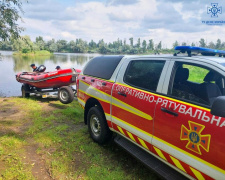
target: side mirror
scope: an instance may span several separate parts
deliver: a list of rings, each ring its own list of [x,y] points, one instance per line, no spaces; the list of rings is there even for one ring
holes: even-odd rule
[[[225,117],[225,96],[220,96],[216,98],[213,103],[211,109],[211,114],[216,116]]]

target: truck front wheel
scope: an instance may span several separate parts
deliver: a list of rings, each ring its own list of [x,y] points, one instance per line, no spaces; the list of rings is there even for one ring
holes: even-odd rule
[[[98,106],[96,106],[89,109],[87,117],[88,129],[92,139],[96,142],[100,144],[104,144],[105,143],[111,138],[112,134],[112,133],[109,128],[106,121],[105,117],[101,110]]]

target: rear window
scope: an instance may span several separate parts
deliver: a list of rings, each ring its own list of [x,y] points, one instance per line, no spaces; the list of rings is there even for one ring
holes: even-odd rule
[[[110,79],[113,73],[120,61],[123,57],[124,56],[99,56],[101,57],[96,57],[91,60],[88,64],[84,70],[83,74],[86,75],[92,76],[108,80],[109,79]]]

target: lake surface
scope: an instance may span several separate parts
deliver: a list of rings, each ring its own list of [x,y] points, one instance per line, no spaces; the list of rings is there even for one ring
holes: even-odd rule
[[[55,68],[58,64],[63,69],[69,68],[82,69],[86,64],[89,60],[96,56],[98,56],[98,54],[86,54],[64,53],[56,53],[51,56],[47,57],[25,57],[13,56],[12,53],[14,52],[0,51],[1,55],[0,60],[0,96],[3,97],[17,96],[21,96],[21,86],[22,84],[16,81],[15,75],[19,72],[32,72],[32,68],[30,66],[33,62],[37,67],[42,64],[46,66],[46,72],[53,71],[55,71]]]

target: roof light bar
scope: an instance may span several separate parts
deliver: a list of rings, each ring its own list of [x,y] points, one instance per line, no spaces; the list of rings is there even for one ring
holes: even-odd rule
[[[208,48],[199,47],[189,46],[177,46],[176,45],[175,50],[179,50],[179,52],[174,54],[174,56],[175,56],[180,53],[184,53],[187,52],[188,56],[191,57],[192,53],[192,52],[197,53],[201,53],[202,55],[209,56],[216,56],[214,55],[218,54],[220,58],[221,56],[225,57],[225,51],[221,50],[212,49]]]

